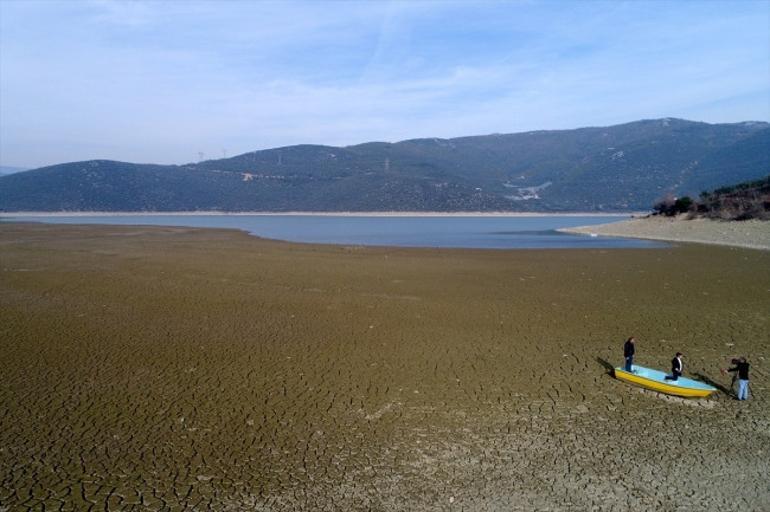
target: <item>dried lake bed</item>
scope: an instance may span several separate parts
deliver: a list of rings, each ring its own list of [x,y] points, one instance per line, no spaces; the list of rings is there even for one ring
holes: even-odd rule
[[[688,245],[655,249],[611,249],[498,251],[307,245],[262,240],[237,231],[183,228],[0,224],[0,508],[11,510],[553,510],[770,510],[770,408],[767,365],[770,349],[770,252],[736,248]],[[687,401],[644,391],[610,378],[604,366],[620,363],[622,341],[631,334],[638,338],[638,364],[665,368],[677,349],[685,353],[685,373],[730,386],[718,369],[741,353],[753,363],[750,401],[739,403],[722,390],[709,400]]]

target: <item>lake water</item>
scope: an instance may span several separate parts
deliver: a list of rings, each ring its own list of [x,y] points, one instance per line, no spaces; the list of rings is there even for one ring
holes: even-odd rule
[[[261,237],[296,242],[381,246],[463,248],[522,249],[543,248],[653,248],[666,246],[659,242],[609,237],[594,237],[560,233],[554,230],[560,228],[600,224],[622,220],[627,217],[609,216],[544,216],[540,217],[462,216],[429,217],[425,216],[408,216],[388,217],[380,216],[248,215],[130,215],[5,217],[5,221],[17,220],[69,224],[152,225],[239,229]]]

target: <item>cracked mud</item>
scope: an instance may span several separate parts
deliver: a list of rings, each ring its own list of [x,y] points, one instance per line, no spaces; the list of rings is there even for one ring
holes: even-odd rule
[[[0,510],[417,510],[770,510],[770,408],[767,366],[770,349],[770,252],[689,246],[652,250],[481,251],[310,246],[260,240],[238,232],[176,228],[92,227],[1,224],[0,229]],[[701,375],[729,388],[719,371],[733,355],[745,354],[753,364],[750,401],[739,403],[722,390],[708,400],[692,401],[666,397],[611,379],[603,364],[620,364],[622,341],[632,334],[638,338],[637,363],[664,369],[677,349],[685,353],[685,375]]]

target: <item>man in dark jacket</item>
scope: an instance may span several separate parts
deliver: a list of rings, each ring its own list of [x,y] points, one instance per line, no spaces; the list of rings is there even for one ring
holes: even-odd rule
[[[746,400],[748,395],[749,373],[749,368],[750,366],[745,357],[741,357],[734,363],[735,367],[725,370],[729,372],[737,372],[739,387],[737,398],[740,400]]]
[[[670,376],[666,376],[664,380],[670,380],[677,381],[682,374],[683,368],[683,364],[682,360],[683,354],[679,352],[677,352],[674,359],[673,358],[671,362],[672,366],[672,373]]]
[[[626,340],[623,348],[624,352],[625,364],[625,371],[632,372],[633,358],[635,351],[635,337],[631,337]]]

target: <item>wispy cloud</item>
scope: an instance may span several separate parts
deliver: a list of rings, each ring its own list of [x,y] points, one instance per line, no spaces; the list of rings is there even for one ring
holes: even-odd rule
[[[108,24],[120,26],[135,27],[144,27],[149,26],[157,22],[156,10],[148,4],[136,1],[94,0],[88,0],[84,3],[91,9],[90,19],[94,22],[100,24]]]
[[[0,2],[0,164],[31,166],[96,157],[136,161],[187,162],[200,151],[217,156],[224,147],[230,154],[302,142],[338,144],[428,136],[450,136],[615,123],[650,117],[677,116],[715,122],[770,118],[770,3],[666,2],[461,3],[417,2],[89,2]]]

